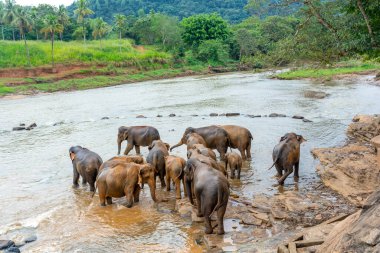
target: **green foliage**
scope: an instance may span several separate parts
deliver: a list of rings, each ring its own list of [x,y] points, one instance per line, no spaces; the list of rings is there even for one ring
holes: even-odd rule
[[[215,13],[211,14],[202,14],[196,15],[186,18],[182,20],[181,25],[183,28],[182,38],[187,45],[197,47],[204,41],[209,40],[226,40],[230,34],[227,22],[218,14]]]
[[[207,62],[213,65],[214,64],[225,64],[228,60],[229,59],[228,55],[228,51],[227,44],[226,46],[223,42],[216,40],[204,40],[199,46],[197,56],[198,59],[204,62]]]

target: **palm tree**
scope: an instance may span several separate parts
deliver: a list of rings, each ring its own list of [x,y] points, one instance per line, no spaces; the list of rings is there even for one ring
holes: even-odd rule
[[[5,10],[4,5],[2,1],[0,1],[0,25],[2,30],[1,34],[2,32],[2,40],[6,39],[4,37],[4,24],[3,20],[4,12]]]
[[[63,26],[59,22],[57,15],[53,14],[47,14],[45,18],[43,23],[43,27],[41,30],[41,32],[45,33],[45,37],[47,33],[51,38],[51,48],[52,64],[52,68],[54,68],[54,39],[55,33],[61,33],[63,30]]]
[[[124,31],[126,27],[126,16],[122,14],[116,14],[114,17],[115,22],[114,26],[115,28],[119,33],[119,52],[121,52],[121,47],[122,31]]]
[[[15,33],[14,28],[11,24],[13,23],[16,13],[15,15],[16,7],[15,0],[5,0],[5,5],[3,17],[4,23],[11,25],[12,29],[13,39],[15,42]]]
[[[77,8],[74,12],[74,13],[77,17],[77,22],[82,24],[83,39],[85,44],[86,38],[85,19],[85,17],[90,15],[94,13],[91,9],[88,8],[88,4],[87,0],[79,0],[76,2]]]
[[[100,40],[100,46],[102,49],[102,38],[109,30],[109,25],[101,18],[97,18],[92,21],[92,26],[93,32],[92,34],[95,39],[99,38]]]
[[[57,16],[58,14],[58,20],[61,25],[62,25],[63,29],[66,27],[69,23],[70,21],[67,10],[64,5],[60,5],[58,9]],[[63,30],[60,33],[60,39],[62,42],[63,35]]]
[[[25,51],[28,62],[28,66],[31,67],[29,50],[27,44],[26,33],[32,29],[32,21],[28,12],[25,8],[16,5],[12,24],[18,27],[20,33],[20,37],[24,39]]]
[[[31,11],[30,12],[30,16],[32,20],[34,29],[36,34],[36,40],[39,40],[39,34],[41,19],[41,14],[39,12],[37,7],[32,7]]]

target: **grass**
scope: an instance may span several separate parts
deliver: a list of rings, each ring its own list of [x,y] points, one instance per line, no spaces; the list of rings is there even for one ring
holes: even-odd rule
[[[167,53],[157,51],[152,47],[144,48],[143,50],[134,48],[130,40],[122,40],[122,51],[119,53],[119,40],[104,40],[102,49],[98,41],[87,41],[85,45],[83,42],[75,41],[66,42],[56,41],[54,45],[54,55],[55,63],[60,64],[105,64],[114,63],[123,66],[147,66],[156,63],[166,63],[170,61],[171,55]],[[25,54],[25,48],[22,41],[0,41],[0,68],[28,67],[27,60]],[[32,67],[42,66],[51,64],[51,46],[50,41],[28,41]]]
[[[332,68],[316,69],[301,69],[293,70],[275,75],[276,78],[289,80],[294,79],[298,79],[311,78],[320,79],[318,78],[328,79],[338,75],[357,73],[368,71],[376,70],[380,70],[380,64],[367,63],[369,64],[363,64],[351,66],[345,66]]]

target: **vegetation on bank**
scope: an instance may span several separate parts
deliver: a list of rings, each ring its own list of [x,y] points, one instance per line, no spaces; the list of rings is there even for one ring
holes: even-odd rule
[[[304,79],[308,78],[317,79],[323,79],[327,80],[340,75],[359,73],[371,71],[380,71],[380,64],[367,63],[351,66],[334,67],[326,68],[314,68],[298,69],[285,72],[278,74],[274,76],[276,78],[289,80],[294,79]]]

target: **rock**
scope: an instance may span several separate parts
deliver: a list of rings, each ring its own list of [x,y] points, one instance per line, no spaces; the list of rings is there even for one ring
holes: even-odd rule
[[[322,99],[327,97],[328,95],[327,93],[319,91],[305,91],[304,94],[305,97],[307,98]]]
[[[354,117],[353,122],[349,126],[347,130],[347,135],[351,138],[358,142],[368,142],[373,138],[379,135],[380,135],[380,116],[376,115],[372,116],[368,115],[358,115]]]
[[[191,217],[193,207],[191,206],[190,202],[184,199],[179,199],[181,200],[176,200],[176,209],[182,218],[183,217]]]
[[[52,125],[55,126],[56,126],[64,124],[64,121],[59,121],[61,122],[57,122]],[[103,118],[102,117],[102,119],[103,119]]]
[[[224,116],[230,117],[234,116],[238,116],[241,114],[239,113],[226,113],[226,115]]]
[[[32,124],[27,127],[29,128],[33,128],[37,127],[37,124],[36,123],[32,123]]]
[[[367,199],[362,210],[355,213],[336,225],[327,237],[324,243],[318,248],[317,252],[323,253],[326,252],[379,252],[380,248],[380,221],[379,217],[380,209],[380,191],[376,191]]]
[[[135,117],[137,118],[147,118],[143,115],[139,115],[137,116]]]
[[[163,116],[159,114],[155,117],[163,117]]]
[[[35,235],[34,235],[27,237],[24,241],[25,243],[29,243],[37,240],[37,236]]]
[[[20,123],[19,126],[26,126],[26,124],[24,123]]]
[[[14,246],[8,248],[4,251],[7,252],[20,253],[21,252],[20,249]]]
[[[303,116],[295,115],[291,118],[296,119],[304,119],[304,117]]]
[[[321,214],[317,214],[315,217],[316,220],[322,220],[323,218]]]
[[[196,213],[196,210],[192,209],[191,218],[193,222],[200,222],[198,223],[204,222],[204,218],[202,217],[198,217]]]
[[[11,240],[0,240],[0,250],[8,248],[14,245],[14,242]]]
[[[371,144],[376,148],[378,153],[379,153],[380,147],[380,135],[377,136],[371,139]]]
[[[110,118],[108,117],[102,117],[101,120],[108,120]]]
[[[306,123],[312,122],[314,121],[309,120],[304,118],[304,119],[301,120]]]
[[[24,130],[27,128],[23,127],[14,127],[13,126],[12,131],[19,131]]]
[[[198,117],[198,115],[196,114],[194,114],[190,116],[194,117]]]
[[[173,113],[171,113],[170,115],[169,113],[169,117],[175,117],[177,115]]]
[[[214,117],[219,115],[216,113],[210,113],[209,116]]]
[[[221,113],[223,114],[219,114],[219,116],[226,116],[226,113]]]
[[[261,115],[246,115],[247,117],[254,118],[261,117]]]
[[[286,219],[287,217],[287,215],[285,211],[280,209],[280,208],[273,207],[271,210],[271,213],[274,218],[279,219]]]
[[[269,113],[269,117],[286,117],[286,115],[282,114],[275,113],[271,113],[270,115]]]
[[[262,220],[260,219],[258,219],[251,214],[249,213],[244,213],[241,217],[243,224],[249,225],[253,225],[260,226],[262,224]]]

